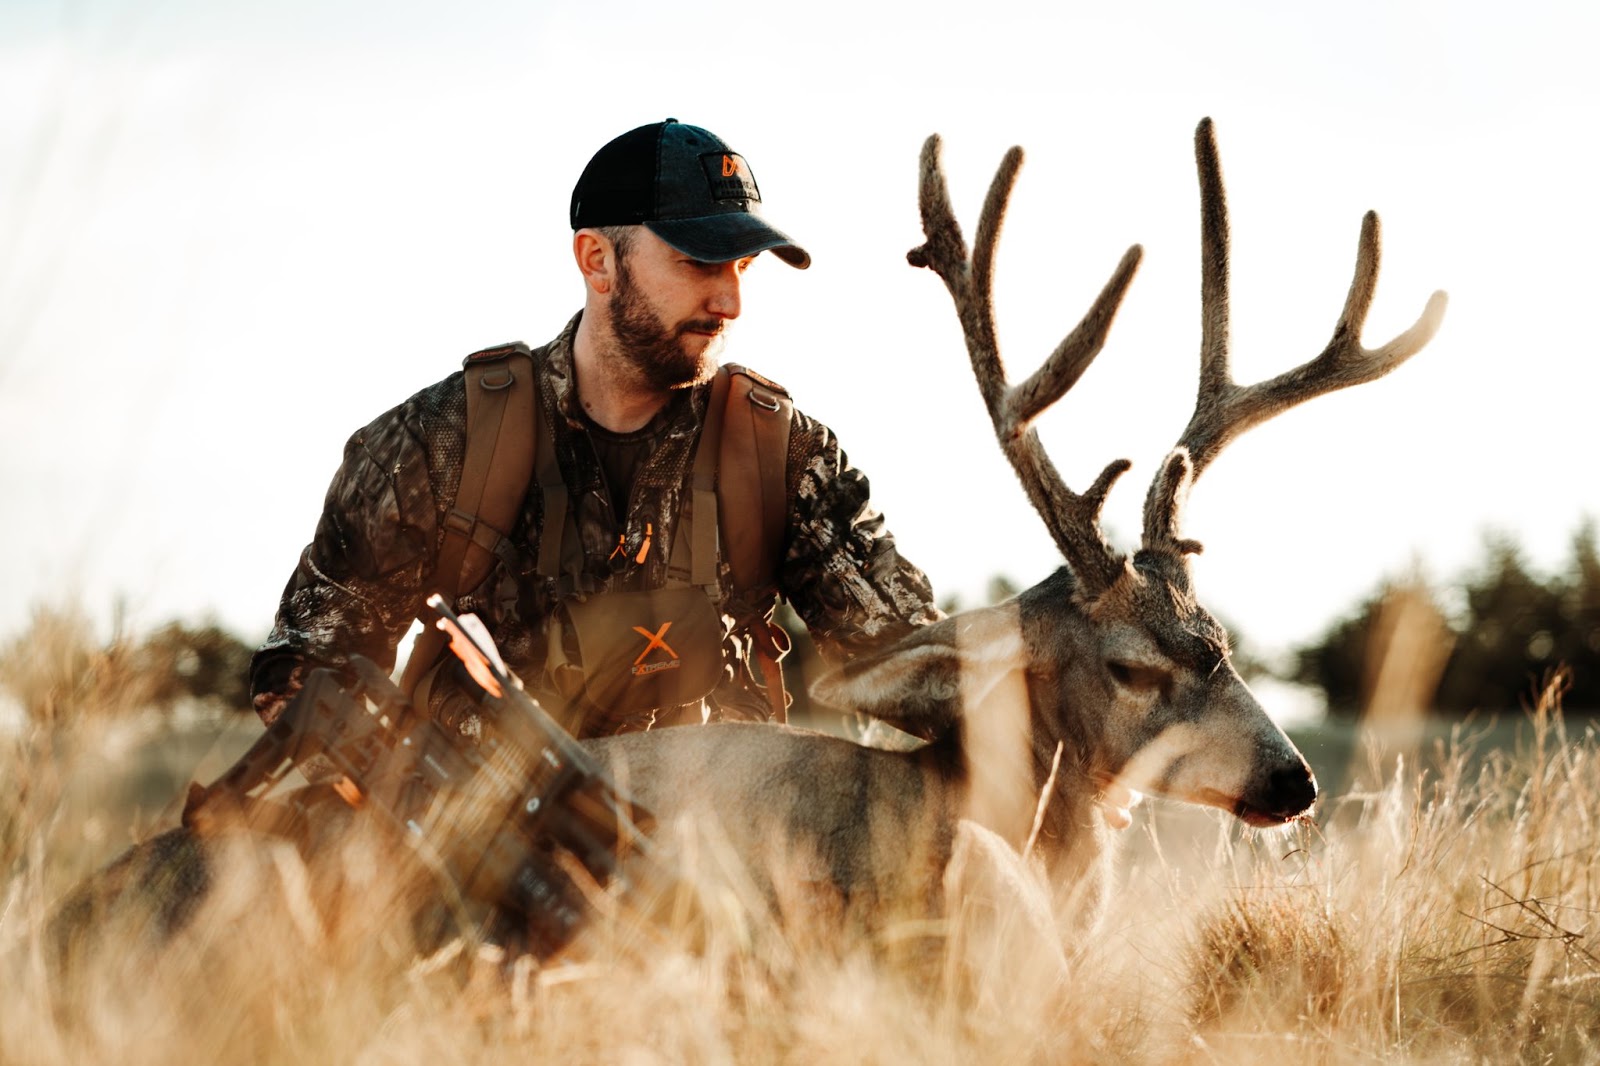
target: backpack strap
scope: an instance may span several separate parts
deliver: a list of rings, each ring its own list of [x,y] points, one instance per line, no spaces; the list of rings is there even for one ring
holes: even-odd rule
[[[775,588],[777,567],[786,550],[788,449],[793,405],[786,389],[767,378],[737,364],[727,364],[722,372],[730,380],[722,410],[719,456],[718,497],[723,548],[736,590]],[[787,633],[769,619],[763,631],[755,632],[754,650],[776,721],[786,721],[788,702],[780,662],[791,648]]]
[[[737,512],[737,508],[723,507],[719,498],[718,472],[722,462],[724,429],[732,376],[727,369],[720,369],[713,379],[693,466],[690,541],[690,583],[707,589],[714,598],[718,595],[718,536],[720,519]]]
[[[542,500],[542,523],[536,571],[540,577],[555,580],[562,595],[571,594],[577,586],[577,576],[581,568],[581,555],[568,560],[568,573],[563,580],[563,553],[567,548],[568,513],[570,493],[562,476],[556,452],[553,427],[546,427],[546,431],[535,433],[533,470]],[[571,551],[579,551],[574,545]]]
[[[465,460],[453,507],[444,520],[444,535],[432,574],[435,590],[450,600],[480,584],[492,567],[497,546],[511,532],[533,474],[537,397],[531,350],[521,342],[475,352],[464,360],[467,411]],[[427,626],[416,639],[400,686],[416,704],[425,705],[428,687],[421,684],[447,646],[447,638],[437,630]]]

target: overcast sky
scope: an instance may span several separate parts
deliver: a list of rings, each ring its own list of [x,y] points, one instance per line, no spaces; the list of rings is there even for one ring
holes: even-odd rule
[[[671,115],[715,130],[750,160],[771,217],[814,254],[804,274],[766,256],[753,270],[727,355],[787,384],[801,407],[836,428],[903,546],[944,592],[975,600],[995,572],[1031,584],[1059,559],[994,445],[943,285],[903,260],[920,236],[915,204],[917,150],[928,132],[942,132],[957,211],[971,230],[991,170],[1011,143],[1029,151],[998,258],[997,303],[1003,352],[1019,378],[1077,321],[1127,245],[1142,242],[1147,256],[1101,358],[1040,429],[1067,482],[1081,489],[1114,457],[1136,461],[1106,511],[1112,535],[1131,548],[1145,483],[1189,416],[1198,352],[1198,216],[1191,134],[1201,116],[1215,118],[1233,215],[1235,373],[1252,381],[1310,357],[1326,343],[1348,287],[1362,212],[1384,218],[1385,264],[1365,340],[1377,345],[1411,323],[1436,288],[1452,301],[1436,341],[1390,378],[1297,410],[1235,442],[1194,490],[1185,532],[1206,543],[1195,572],[1205,602],[1261,647],[1308,638],[1381,579],[1418,561],[1437,579],[1459,574],[1489,528],[1515,533],[1542,567],[1560,566],[1581,516],[1600,514],[1593,413],[1599,384],[1591,306],[1599,280],[1597,8],[1591,4],[1162,2],[1094,5],[825,3],[773,20],[727,5],[436,3],[0,0],[0,560],[0,634],[21,626],[31,604],[79,601],[101,617],[123,596],[137,625],[211,613],[253,639],[263,634],[350,432],[488,344],[551,338],[582,301],[564,217],[572,184],[591,152],[617,132]]]

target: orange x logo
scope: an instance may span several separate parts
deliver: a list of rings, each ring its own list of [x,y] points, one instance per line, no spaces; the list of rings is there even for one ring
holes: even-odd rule
[[[638,665],[656,648],[663,649],[674,661],[680,657],[665,641],[664,637],[673,622],[669,621],[662,624],[659,630],[653,633],[644,627],[638,626],[632,627],[634,631],[647,638],[649,642],[645,648],[635,660],[633,665]]]

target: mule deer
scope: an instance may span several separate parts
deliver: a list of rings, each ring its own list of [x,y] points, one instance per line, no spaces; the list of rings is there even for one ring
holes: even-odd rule
[[[1198,396],[1193,416],[1153,479],[1145,499],[1142,545],[1130,555],[1111,547],[1098,524],[1104,499],[1129,462],[1113,461],[1083,494],[1067,488],[1040,445],[1031,423],[1074,385],[1101,347],[1143,252],[1130,247],[1084,319],[1024,382],[1008,385],[996,342],[990,283],[996,242],[1022,155],[1015,147],[1005,157],[989,190],[970,255],[948,200],[937,135],[928,139],[921,156],[920,204],[926,241],[907,257],[941,276],[955,302],[976,379],[1000,444],[1067,564],[1005,604],[948,617],[821,680],[817,693],[829,702],[898,725],[928,741],[916,750],[890,752],[788,727],[734,724],[667,729],[588,742],[589,748],[661,823],[714,822],[770,900],[780,905],[840,907],[875,924],[899,915],[937,915],[943,906],[943,879],[964,821],[971,819],[1018,847],[1036,848],[1059,883],[1076,886],[1085,912],[1093,912],[1103,892],[1109,830],[1098,810],[1107,790],[1123,786],[1226,810],[1253,827],[1277,826],[1307,816],[1318,793],[1308,764],[1262,709],[1232,665],[1226,631],[1195,599],[1188,562],[1201,546],[1181,534],[1182,506],[1195,479],[1233,437],[1312,396],[1379,378],[1423,347],[1440,324],[1446,299],[1436,292],[1415,326],[1379,349],[1362,348],[1359,338],[1378,278],[1379,232],[1375,214],[1364,218],[1352,285],[1330,342],[1320,355],[1270,380],[1242,387],[1229,374],[1228,225],[1212,125],[1208,118],[1195,132],[1202,219],[1202,341]]]

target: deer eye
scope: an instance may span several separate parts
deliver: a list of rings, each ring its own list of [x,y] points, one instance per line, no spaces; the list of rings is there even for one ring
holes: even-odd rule
[[[1145,693],[1159,691],[1166,688],[1170,680],[1168,673],[1158,668],[1121,661],[1113,660],[1108,662],[1108,668],[1112,676],[1118,684],[1134,692]]]

